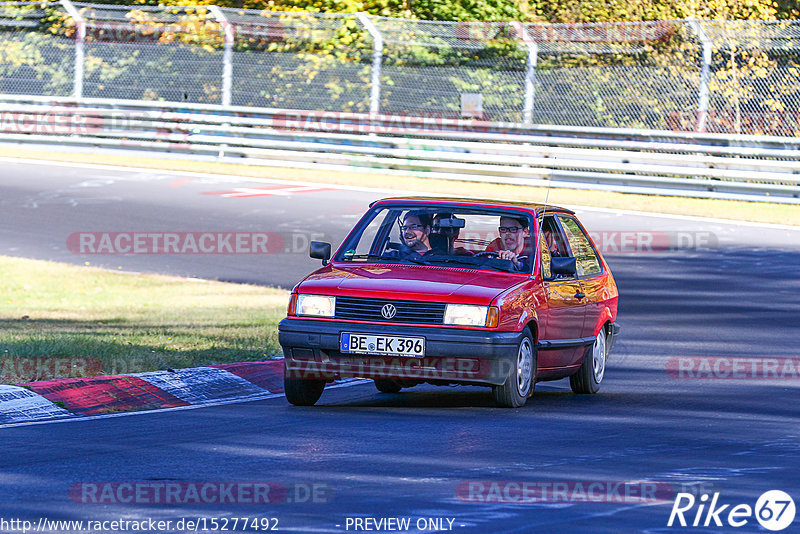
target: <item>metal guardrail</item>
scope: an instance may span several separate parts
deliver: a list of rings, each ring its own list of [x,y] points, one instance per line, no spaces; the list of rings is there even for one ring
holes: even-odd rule
[[[130,149],[177,157],[210,158],[220,161],[273,166],[382,172],[436,178],[654,194],[800,204],[800,139],[794,138],[551,126],[370,114],[326,112],[154,102],[0,95],[0,143],[64,145],[89,149]]]

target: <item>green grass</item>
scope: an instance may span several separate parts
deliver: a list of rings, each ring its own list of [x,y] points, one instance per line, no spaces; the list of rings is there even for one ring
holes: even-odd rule
[[[345,171],[322,171],[206,162],[120,156],[114,155],[47,152],[20,148],[0,148],[0,156],[97,164],[118,165],[143,168],[223,174],[261,179],[275,179],[324,183],[338,185],[371,187],[398,191],[398,195],[405,191],[411,191],[465,197],[543,202],[547,194],[546,188],[525,186],[456,181],[410,176],[392,176],[376,173]],[[800,209],[795,205],[651,195],[630,194],[588,190],[554,188],[550,190],[548,200],[550,204],[565,206],[586,206],[705,217],[800,226]]]
[[[115,273],[94,268],[0,256],[0,382],[8,384],[29,380],[137,372],[274,358],[281,353],[277,338],[277,323],[284,315],[289,294],[283,290],[248,285],[196,280],[157,275]]]

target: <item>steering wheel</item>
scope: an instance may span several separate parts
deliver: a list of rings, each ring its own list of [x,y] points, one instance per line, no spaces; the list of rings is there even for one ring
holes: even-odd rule
[[[497,251],[485,251],[474,254],[473,258],[474,257],[479,257],[498,258],[499,256],[499,252]]]

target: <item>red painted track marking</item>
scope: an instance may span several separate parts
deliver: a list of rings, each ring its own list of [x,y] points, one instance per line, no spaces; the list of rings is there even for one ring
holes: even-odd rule
[[[219,196],[223,198],[249,198],[265,196],[286,196],[295,194],[313,193],[338,190],[337,188],[327,187],[301,186],[291,186],[283,184],[274,184],[269,186],[257,187],[240,187],[229,190],[221,191],[203,192],[202,195],[208,195]]]
[[[92,415],[104,413],[183,406],[190,404],[137,377],[118,375],[100,377],[67,379],[32,382],[20,385],[25,386],[55,403],[61,403],[67,410],[78,415]]]

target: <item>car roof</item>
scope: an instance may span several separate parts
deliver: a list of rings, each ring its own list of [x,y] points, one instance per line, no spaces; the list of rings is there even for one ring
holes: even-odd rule
[[[378,204],[389,203],[421,203],[449,204],[472,207],[510,208],[519,209],[523,209],[535,212],[537,215],[543,212],[561,212],[571,214],[575,212],[566,208],[545,204],[493,199],[460,198],[452,197],[391,197],[371,202],[370,207]]]

